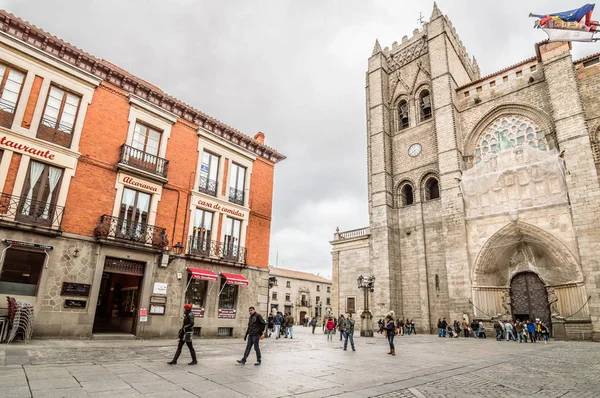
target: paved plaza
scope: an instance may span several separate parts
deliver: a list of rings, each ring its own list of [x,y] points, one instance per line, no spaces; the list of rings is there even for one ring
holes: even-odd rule
[[[0,346],[0,397],[20,398],[97,397],[278,397],[494,397],[600,397],[600,344],[588,342],[551,342],[547,345],[467,339],[444,339],[429,335],[405,336],[396,338],[396,357],[387,356],[387,343],[381,335],[371,338],[356,338],[357,351],[342,351],[338,336],[330,343],[318,328],[314,336],[308,328],[294,327],[294,339],[265,339],[262,344],[263,362],[261,367],[252,366],[256,356],[252,353],[246,365],[239,365],[234,361],[242,356],[245,345],[242,339],[218,340],[195,340],[200,364],[196,366],[187,366],[190,359],[185,347],[177,366],[166,365],[175,350],[176,340],[124,341],[63,341],[35,340],[28,344],[18,343]]]

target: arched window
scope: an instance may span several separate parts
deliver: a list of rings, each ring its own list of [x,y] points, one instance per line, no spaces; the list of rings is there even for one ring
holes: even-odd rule
[[[438,180],[434,177],[429,177],[426,181],[424,186],[425,190],[425,198],[426,202],[428,200],[437,199],[440,197],[439,184]]]
[[[428,90],[423,90],[419,95],[419,101],[421,121],[429,119],[432,115],[431,102],[431,98],[430,94]]]
[[[413,186],[408,182],[404,182],[400,187],[399,194],[400,192],[400,201],[399,201],[401,206],[405,206],[412,205],[414,202],[414,193]]]
[[[409,127],[410,126],[409,119],[409,109],[408,102],[405,100],[401,100],[398,105],[398,116],[399,124],[398,122],[399,129],[404,129]]]
[[[591,146],[593,158],[595,163],[600,163],[600,129],[598,129],[598,130],[591,140]]]
[[[518,115],[512,115],[501,117],[492,122],[482,133],[476,145],[474,154],[476,163],[479,163],[486,154],[495,153],[499,152],[509,147],[527,144],[540,150],[547,150],[548,146],[544,133],[540,127],[530,119],[526,117]]]

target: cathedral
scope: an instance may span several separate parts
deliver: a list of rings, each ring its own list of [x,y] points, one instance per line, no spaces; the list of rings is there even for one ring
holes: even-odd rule
[[[375,321],[393,310],[398,318],[414,320],[417,330],[427,333],[436,329],[437,320],[480,320],[490,326],[495,319],[539,319],[549,325],[555,338],[600,340],[600,95],[600,53],[573,61],[569,42],[542,42],[535,45],[530,58],[482,78],[476,59],[469,56],[449,18],[435,4],[430,20],[408,37],[382,49],[377,40],[367,66],[366,87],[369,227],[335,233],[332,241],[333,313],[363,313],[365,301],[356,281],[359,275],[375,277],[375,288],[369,295],[369,309]]]

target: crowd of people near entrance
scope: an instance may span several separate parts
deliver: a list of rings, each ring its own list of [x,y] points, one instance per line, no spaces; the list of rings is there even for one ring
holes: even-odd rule
[[[538,318],[534,321],[525,320],[523,323],[518,319],[511,321],[496,320],[493,325],[497,341],[503,340],[508,341],[529,342],[534,343],[542,340],[547,344],[550,332],[546,324]],[[443,319],[438,319],[437,325],[438,331],[438,337],[458,338],[462,333],[465,338],[471,337],[478,338],[487,338],[486,330],[483,322],[474,320],[469,324],[465,319],[461,322],[455,321],[450,325],[445,318]]]

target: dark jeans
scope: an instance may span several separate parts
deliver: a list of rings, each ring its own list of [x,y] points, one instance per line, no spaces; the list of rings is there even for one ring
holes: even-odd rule
[[[312,334],[314,334],[316,326],[317,325],[313,325],[312,328]]]
[[[189,342],[184,342],[184,341],[180,339],[178,343],[178,345],[173,361],[177,361],[182,351],[182,348],[185,343],[189,349],[192,360],[193,361],[197,361],[196,354],[191,341]]]
[[[345,338],[344,343],[344,349],[346,349],[348,344],[348,340],[350,340],[351,346],[353,350],[355,348],[354,344],[353,333],[347,334],[349,333],[344,333]]]
[[[391,351],[392,350],[396,349],[395,348],[393,343],[394,337],[396,335],[392,334],[388,334],[388,336],[387,336]]]
[[[340,341],[342,341],[342,339],[344,336],[344,330],[340,330]]]
[[[242,359],[245,362],[250,353],[252,346],[254,346],[254,349],[256,353],[258,363],[259,362],[261,362],[261,352],[259,346],[260,336],[256,336],[248,335],[247,340],[247,344],[244,355]]]

